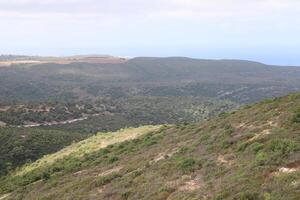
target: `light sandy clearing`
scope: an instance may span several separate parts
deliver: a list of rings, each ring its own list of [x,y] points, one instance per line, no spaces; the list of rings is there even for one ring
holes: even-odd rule
[[[230,165],[232,165],[234,161],[232,160],[227,160],[224,155],[220,155],[222,154],[218,155],[217,161],[221,164]]]
[[[250,142],[255,140],[259,138],[260,137],[271,134],[271,130],[270,129],[266,129],[264,130],[260,133],[255,135],[255,136],[251,138],[246,142]]]
[[[1,121],[0,122],[0,127],[2,127],[6,126],[6,123]]]
[[[109,175],[113,173],[118,172],[123,168],[121,167],[115,167],[115,168],[108,170],[97,175],[97,177],[100,177]]]
[[[288,165],[280,167],[278,170],[272,173],[271,172],[271,176],[278,176],[282,174],[288,174],[292,173],[297,172],[300,170],[300,162],[299,160],[294,162],[288,164]]]
[[[292,173],[297,171],[297,169],[295,168],[291,168],[283,167],[279,169],[279,172],[286,173]]]
[[[5,194],[0,197],[0,200],[3,200],[7,198],[12,194],[10,193],[6,194]]]
[[[268,125],[270,125],[272,127],[278,127],[278,123],[274,121],[268,121]]]
[[[196,178],[185,182],[185,183],[178,188],[179,191],[193,191],[201,188],[203,185],[202,177],[201,176],[197,176]]]
[[[278,171],[271,173],[271,176],[280,176],[282,174],[289,174],[299,171],[299,168],[294,168],[282,167],[278,169]]]
[[[19,64],[39,64],[46,63],[38,60],[19,60],[17,61],[0,61],[0,67],[8,67],[12,65]]]
[[[178,150],[176,149],[171,150],[170,152],[166,152],[158,154],[158,156],[156,156],[151,162],[150,160],[150,164],[156,163],[160,161],[161,160],[163,160],[174,155],[174,154],[178,152]]]
[[[10,106],[6,106],[4,107],[0,107],[0,112],[4,112],[9,110],[11,107]]]
[[[223,155],[219,155],[217,159],[219,163],[224,164],[225,163],[226,164],[230,162],[226,160],[225,159]]]
[[[166,185],[166,187],[169,187],[182,192],[187,191],[193,191],[199,189],[203,186],[203,179],[200,173],[196,177],[192,178],[192,176],[183,175],[185,176],[183,176],[179,179],[172,181],[168,182]]]
[[[127,61],[127,59],[118,57],[108,56],[99,56],[95,55],[97,56],[82,56],[62,57],[53,57],[49,58],[43,57],[35,59],[14,60],[0,61],[0,67],[10,67],[10,66],[19,64],[24,65],[34,65],[50,63],[58,64],[62,64],[81,63],[79,62],[88,63],[94,63],[99,64],[110,63],[114,64],[115,63],[123,63]]]

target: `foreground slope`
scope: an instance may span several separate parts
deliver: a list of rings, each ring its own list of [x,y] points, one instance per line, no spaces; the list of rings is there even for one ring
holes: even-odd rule
[[[201,124],[162,126],[157,130],[153,130],[135,139],[113,144],[101,149],[84,153],[76,151],[51,163],[33,163],[31,170],[20,169],[0,181],[2,199],[148,199],[261,199],[285,199],[296,200],[300,199],[300,94],[294,94],[285,97],[268,100],[249,106],[229,114],[225,114]]]

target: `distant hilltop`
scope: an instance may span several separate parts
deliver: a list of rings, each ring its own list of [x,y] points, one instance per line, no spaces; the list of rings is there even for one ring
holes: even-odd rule
[[[106,55],[81,55],[62,57],[49,57],[35,56],[13,55],[1,55],[0,58],[0,67],[8,67],[13,65],[22,64],[28,64],[32,65],[49,63],[62,64],[67,64],[79,62],[92,63],[121,63],[127,61],[127,59],[125,58],[118,57]]]

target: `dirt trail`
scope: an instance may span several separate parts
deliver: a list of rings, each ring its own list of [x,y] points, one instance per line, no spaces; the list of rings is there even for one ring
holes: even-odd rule
[[[246,142],[250,142],[255,140],[259,138],[260,137],[271,134],[271,130],[270,129],[266,129],[264,130],[260,133],[255,135],[255,136],[251,138]]]
[[[184,182],[184,184],[179,187],[178,190],[181,191],[193,191],[199,189],[203,186],[203,179],[201,175],[198,175],[198,176],[193,179],[192,179],[188,181]]]
[[[226,164],[230,161],[225,160],[224,156],[223,155],[219,155],[217,159],[220,163],[224,163]]]
[[[178,149],[176,148],[174,149],[169,152],[159,153],[157,157],[156,157],[151,161],[148,163],[151,164],[156,163],[160,161],[161,160],[163,160],[167,158],[171,157],[176,153],[178,152]]]
[[[57,122],[53,122],[37,123],[32,123],[32,124],[16,126],[16,127],[21,128],[28,128],[44,126],[45,126],[62,125],[76,123],[74,122],[83,121],[89,119],[89,117],[92,117],[102,115],[98,113],[99,114],[95,114],[79,118],[73,119]]]
[[[118,172],[124,167],[119,166],[121,167],[116,167],[112,169],[105,171],[97,175],[97,177],[100,177],[109,175],[116,172]]]

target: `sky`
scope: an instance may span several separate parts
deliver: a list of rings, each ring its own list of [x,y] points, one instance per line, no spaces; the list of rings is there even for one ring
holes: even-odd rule
[[[270,64],[287,65],[300,65],[300,0],[295,0],[0,0],[0,54],[44,55],[61,56],[89,54],[100,54],[131,57],[142,56],[181,56],[210,59],[243,59],[259,61]]]

